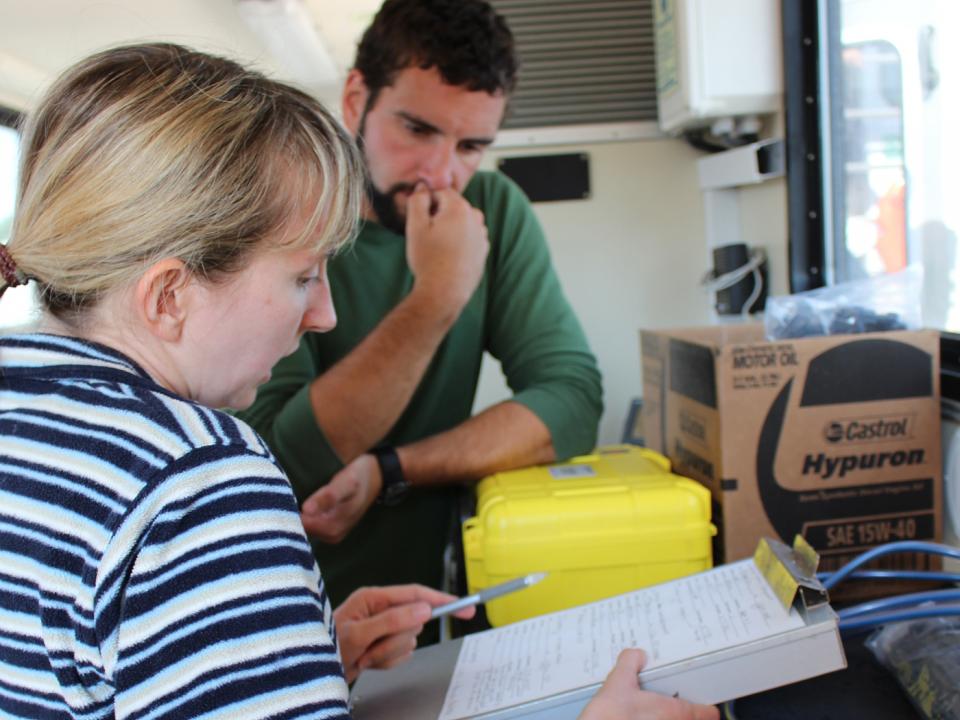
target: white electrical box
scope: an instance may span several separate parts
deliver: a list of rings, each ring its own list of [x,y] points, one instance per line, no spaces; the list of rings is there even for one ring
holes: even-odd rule
[[[780,109],[782,88],[782,60],[779,0],[652,0],[654,7],[659,125],[663,131],[676,134],[691,128],[709,126],[715,119],[775,112]]]

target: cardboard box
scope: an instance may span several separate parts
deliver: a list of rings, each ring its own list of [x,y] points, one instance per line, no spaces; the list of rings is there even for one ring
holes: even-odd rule
[[[800,532],[821,555],[821,570],[837,568],[858,553],[888,541],[941,539],[942,468],[940,443],[939,336],[935,331],[908,331],[767,341],[759,324],[641,332],[644,436],[647,446],[670,457],[677,473],[699,480],[710,488],[716,507],[713,518],[719,529],[716,562],[728,562],[750,556],[761,536],[770,535],[788,543]],[[923,569],[940,567],[939,560],[926,555],[900,555],[878,566]],[[842,596],[852,598],[876,594],[876,588],[846,582]]]
[[[528,573],[548,572],[547,578],[535,585],[486,603],[487,618],[493,627],[604,598],[708,569],[712,566],[712,539],[717,531],[710,521],[711,495],[700,483],[671,473],[669,461],[658,453],[631,445],[598,447],[593,453],[565,462],[506,471],[487,477],[477,485],[477,514],[463,524],[463,540],[468,590],[472,593]]]

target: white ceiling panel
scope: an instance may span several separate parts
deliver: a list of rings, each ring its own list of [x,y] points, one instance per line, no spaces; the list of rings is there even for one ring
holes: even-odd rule
[[[233,0],[0,0],[0,103],[24,110],[45,83],[73,62],[97,50],[123,43],[158,40],[176,42],[235,58],[281,79],[292,81],[281,59],[271,56],[266,46],[244,22]],[[351,0],[344,2],[329,0],[303,0],[341,75],[352,61],[356,40],[381,0]],[[305,87],[331,104],[337,99],[340,77],[335,82],[323,87]]]

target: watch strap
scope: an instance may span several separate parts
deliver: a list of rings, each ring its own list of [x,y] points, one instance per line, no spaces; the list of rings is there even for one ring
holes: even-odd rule
[[[380,469],[382,481],[382,486],[377,498],[377,502],[384,505],[395,505],[403,499],[409,487],[404,476],[398,453],[394,447],[385,445],[373,448],[370,452],[376,459]]]

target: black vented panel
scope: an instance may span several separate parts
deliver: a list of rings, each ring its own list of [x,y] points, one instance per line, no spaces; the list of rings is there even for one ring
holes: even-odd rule
[[[618,122],[657,121],[655,57],[652,2],[648,0],[491,0],[497,10],[506,17],[515,36],[522,65],[517,89],[503,128],[511,129]]]

